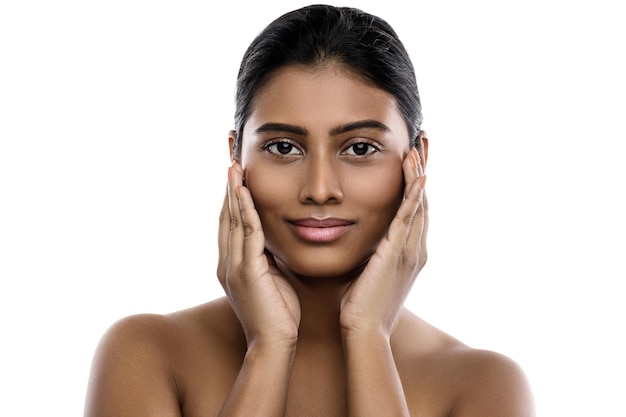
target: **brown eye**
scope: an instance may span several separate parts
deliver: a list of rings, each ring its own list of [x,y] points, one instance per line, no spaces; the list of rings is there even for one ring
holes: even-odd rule
[[[365,156],[371,153],[376,152],[379,150],[376,146],[363,142],[359,142],[351,145],[346,149],[345,153],[349,155],[356,156]]]
[[[278,152],[282,154],[289,154],[293,148],[293,146],[292,145],[287,143],[282,142],[275,145]]]
[[[363,143],[359,143],[352,146],[354,153],[358,155],[364,155],[367,153],[369,146],[369,145]]]
[[[301,154],[300,150],[294,145],[288,142],[282,141],[278,142],[269,143],[263,147],[272,154],[281,155],[297,155]]]

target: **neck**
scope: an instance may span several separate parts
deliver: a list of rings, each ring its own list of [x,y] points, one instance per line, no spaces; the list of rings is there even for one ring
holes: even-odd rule
[[[279,268],[288,279],[296,292],[300,301],[301,311],[301,317],[298,340],[307,344],[341,344],[341,336],[339,318],[342,298],[349,285],[360,275],[361,269],[342,276],[334,277],[307,277],[295,274],[278,263]]]

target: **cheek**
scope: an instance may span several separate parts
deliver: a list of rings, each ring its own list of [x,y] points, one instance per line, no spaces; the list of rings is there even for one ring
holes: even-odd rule
[[[358,205],[376,214],[387,216],[391,213],[395,215],[403,196],[404,182],[401,164],[389,164],[378,169],[366,169],[360,170],[360,172],[346,175],[346,180],[344,184],[345,189]]]
[[[254,201],[257,210],[261,216],[268,210],[275,209],[285,205],[285,200],[293,200],[292,184],[288,181],[290,177],[270,168],[266,168],[256,169],[259,167],[253,166],[244,171],[245,185],[249,189]]]

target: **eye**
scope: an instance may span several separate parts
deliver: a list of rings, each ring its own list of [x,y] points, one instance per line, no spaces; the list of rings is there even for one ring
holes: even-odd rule
[[[300,155],[302,152],[294,145],[288,142],[284,141],[278,141],[272,142],[267,144],[263,146],[264,149],[273,154],[281,156],[282,155]]]
[[[380,148],[372,144],[367,143],[363,142],[359,142],[351,145],[347,147],[344,153],[353,156],[365,156],[374,152],[380,151]]]

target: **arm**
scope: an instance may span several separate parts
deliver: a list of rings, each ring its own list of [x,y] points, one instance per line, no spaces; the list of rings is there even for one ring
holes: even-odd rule
[[[394,362],[388,338],[380,334],[372,334],[361,337],[354,335],[344,338],[344,345],[347,373],[347,415],[363,417],[368,416],[410,416],[409,411],[398,372]]]
[[[287,398],[288,386],[295,349],[283,349],[275,347],[260,347],[255,346],[248,349],[241,369],[228,397],[221,410],[219,416],[284,416]]]
[[[242,170],[236,162],[229,170],[228,192],[220,218],[219,244],[220,254],[218,277],[243,328],[247,343],[247,351],[242,368],[220,412],[220,417],[233,416],[284,416],[292,364],[295,354],[300,316],[300,307],[296,293],[265,253],[265,240],[260,221],[249,192],[242,184]]]
[[[410,416],[408,406],[390,346],[390,339],[397,315],[415,279],[426,261],[426,249],[427,213],[423,190],[425,178],[418,152],[414,149],[409,152],[403,164],[406,186],[404,200],[390,226],[387,236],[379,245],[362,274],[350,286],[343,298],[340,320],[347,368],[347,397],[348,415],[361,417],[376,416]]]

